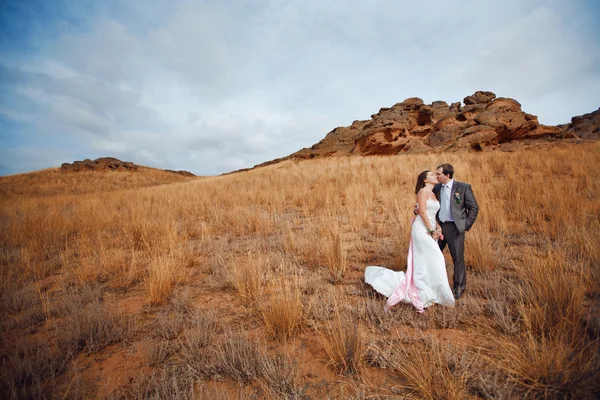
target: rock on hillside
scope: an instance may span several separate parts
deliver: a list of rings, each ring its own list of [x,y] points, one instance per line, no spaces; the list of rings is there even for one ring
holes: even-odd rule
[[[134,171],[138,170],[139,166],[131,162],[123,161],[110,157],[104,157],[94,160],[86,159],[82,161],[76,161],[72,163],[63,163],[61,166],[61,171],[64,172],[97,171],[105,171],[109,170],[118,171]],[[177,174],[184,176],[195,176],[193,173],[186,171],[163,170],[166,172]]]
[[[560,125],[561,129],[565,130],[580,139],[596,139],[600,138],[600,107],[599,109],[591,113],[573,117],[570,124]]]
[[[119,170],[124,171],[126,170],[133,171],[137,170],[138,166],[131,162],[124,162],[115,158],[107,157],[99,158],[95,160],[86,159],[82,161],[75,161],[71,164],[69,163],[63,163],[61,166],[61,170],[65,172],[93,171],[110,170]]]
[[[349,126],[336,128],[327,134],[323,140],[309,148],[303,149],[287,157],[267,162],[261,165],[272,164],[289,158],[304,159],[329,156],[358,155],[382,155],[404,153],[417,153],[447,151],[484,151],[496,149],[511,149],[518,148],[519,144],[571,138],[600,138],[600,111],[573,118],[571,124],[558,126],[548,126],[539,124],[537,116],[522,111],[520,102],[510,98],[497,98],[493,92],[480,91],[464,98],[462,103],[456,102],[449,105],[443,101],[435,101],[431,104],[424,104],[423,100],[416,97],[408,99],[389,108],[382,108],[367,121],[355,121]]]

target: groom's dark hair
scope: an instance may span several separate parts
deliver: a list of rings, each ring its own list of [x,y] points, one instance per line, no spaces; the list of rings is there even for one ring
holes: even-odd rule
[[[454,168],[451,164],[446,163],[438,165],[437,169],[442,168],[444,176],[445,175],[449,175],[450,179],[453,179],[454,172]]]

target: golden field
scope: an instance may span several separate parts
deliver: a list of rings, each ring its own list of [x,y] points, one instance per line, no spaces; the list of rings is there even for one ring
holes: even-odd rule
[[[600,185],[597,171],[600,164],[600,143],[511,152],[332,158],[283,163],[220,177],[184,178],[155,171],[64,174],[51,170],[0,178],[1,352],[0,392],[11,398],[309,399],[363,399],[592,398],[600,396]],[[419,316],[410,305],[400,304],[387,314],[383,312],[384,299],[363,283],[363,270],[369,264],[404,270],[416,178],[421,170],[434,168],[443,161],[455,165],[457,180],[471,183],[481,211],[474,227],[466,236],[467,291],[454,308],[432,307]],[[449,277],[453,266],[446,252]]]

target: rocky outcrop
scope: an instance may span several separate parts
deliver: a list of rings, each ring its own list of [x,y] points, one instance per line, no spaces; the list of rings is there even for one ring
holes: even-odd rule
[[[80,161],[75,161],[72,163],[63,163],[61,166],[61,172],[71,172],[94,171],[138,171],[139,166],[131,162],[123,161],[110,157],[104,157],[93,160],[87,159]],[[163,170],[166,172],[172,173],[184,176],[194,177],[195,176],[192,172],[185,171]]]
[[[166,169],[163,171],[167,172],[184,176],[193,177],[196,175],[188,171],[180,170],[175,171],[175,170]]]
[[[497,98],[493,92],[479,91],[464,98],[462,103],[456,102],[449,105],[443,101],[435,101],[431,104],[424,104],[422,99],[415,97],[407,99],[388,108],[382,108],[367,121],[354,121],[349,127],[338,127],[327,134],[324,139],[309,148],[303,149],[287,157],[270,161],[261,165],[273,164],[289,158],[306,159],[318,157],[352,155],[384,155],[404,153],[420,153],[450,151],[488,151],[496,149],[513,150],[521,144],[539,143],[572,138],[599,139],[600,111],[573,118],[571,124],[558,126],[548,126],[540,124],[536,116],[523,111],[519,102],[510,98]]]
[[[86,159],[82,161],[76,161],[71,164],[69,163],[63,163],[60,170],[69,172],[92,171],[110,170],[131,171],[137,170],[138,166],[131,162],[124,162],[115,158],[107,157],[99,158],[95,160]]]
[[[596,139],[600,138],[600,107],[599,109],[591,113],[573,117],[570,124],[562,125],[560,127],[579,139]]]

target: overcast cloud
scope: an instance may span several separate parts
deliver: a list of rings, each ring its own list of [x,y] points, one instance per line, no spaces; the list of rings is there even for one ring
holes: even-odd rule
[[[188,170],[199,175],[212,175],[247,167],[286,155],[315,143],[334,127],[347,125],[412,96],[420,97],[427,103],[437,100],[457,101],[479,89],[518,99],[525,111],[539,116],[540,123],[552,125],[569,122],[571,117],[596,110],[600,105],[600,6],[593,0],[426,1],[331,1],[313,0],[95,1],[73,0],[41,1],[7,0],[0,4],[0,176],[58,166],[63,162],[108,156],[152,167]]]

